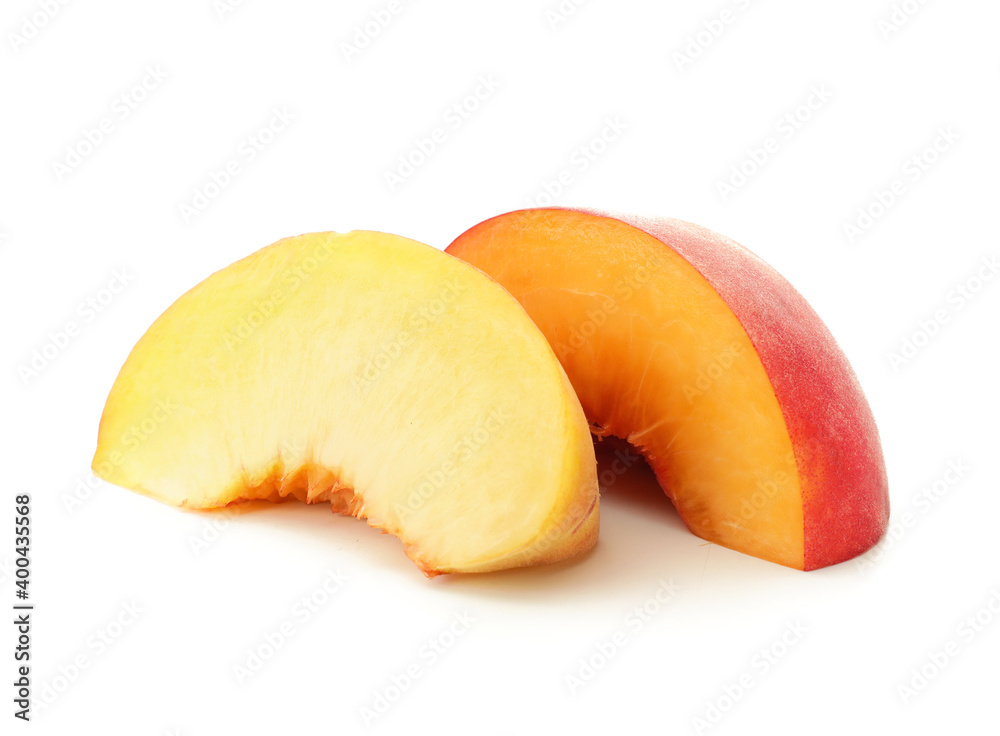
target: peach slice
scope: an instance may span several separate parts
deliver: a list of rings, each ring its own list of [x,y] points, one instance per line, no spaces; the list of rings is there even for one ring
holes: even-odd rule
[[[582,403],[595,435],[624,438],[643,453],[689,530],[708,541],[795,568],[809,570],[844,561],[869,549],[885,532],[889,511],[886,471],[876,425],[856,377],[832,335],[803,297],[766,263],[731,240],[696,225],[670,219],[647,219],[557,208],[516,211],[487,220],[458,237],[446,250],[493,276],[519,300],[555,349]]]
[[[406,554],[426,573],[479,572],[559,560],[589,549],[596,540],[599,514],[594,449],[582,409],[552,349],[518,303],[494,281],[458,259],[409,239],[373,232],[311,234],[282,240],[212,275],[179,298],[152,325],[131,352],[111,390],[102,417],[93,469],[100,478],[178,506],[204,510],[253,499],[329,502],[334,511],[357,516],[403,540]]]

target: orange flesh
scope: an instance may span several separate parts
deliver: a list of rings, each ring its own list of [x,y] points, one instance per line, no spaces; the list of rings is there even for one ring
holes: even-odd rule
[[[768,375],[743,326],[717,292],[693,266],[657,239],[621,221],[567,210],[518,212],[480,224],[456,240],[447,250],[494,277],[520,302],[550,342],[574,386],[595,435],[613,435],[627,440],[644,455],[690,531],[723,546],[798,569],[804,569],[804,531],[802,494],[791,439]]]

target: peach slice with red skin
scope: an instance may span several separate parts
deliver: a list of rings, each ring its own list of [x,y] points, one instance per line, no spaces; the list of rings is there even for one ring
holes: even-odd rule
[[[595,436],[614,435],[627,440],[643,453],[689,530],[709,541],[793,568],[811,570],[848,560],[872,547],[885,533],[889,512],[886,472],[876,424],[855,374],[827,327],[805,300],[779,273],[734,241],[696,225],[672,219],[653,219],[560,208],[519,210],[480,223],[457,238],[446,250],[491,275],[518,299],[552,345],[577,392]]]

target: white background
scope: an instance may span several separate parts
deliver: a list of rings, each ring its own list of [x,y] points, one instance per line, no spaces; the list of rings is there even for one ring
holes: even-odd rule
[[[997,384],[999,279],[974,280],[982,258],[997,255],[999,6],[988,1],[908,2],[892,27],[893,2],[655,2],[590,0],[557,19],[558,2],[400,1],[399,12],[356,55],[344,49],[389,2],[244,2],[225,14],[210,0],[169,3],[69,2],[47,18],[43,2],[9,0],[0,13],[0,171],[0,311],[3,321],[3,459],[7,472],[0,553],[3,606],[13,600],[13,496],[28,491],[33,496],[34,721],[16,728],[49,734],[394,733],[757,733],[996,732],[1000,614],[998,555]],[[687,533],[647,472],[628,473],[603,493],[601,539],[595,551],[572,563],[477,577],[424,579],[394,539],[319,506],[259,507],[229,519],[182,512],[92,479],[89,468],[106,393],[135,340],[176,297],[215,270],[283,236],[319,230],[378,229],[444,247],[466,228],[494,214],[536,203],[553,203],[677,217],[706,225],[748,246],[789,278],[827,321],[858,373],[879,423],[891,486],[894,539],[858,561],[804,574],[711,545]],[[234,668],[285,622],[295,631],[250,678],[239,683]],[[232,159],[241,170],[196,216],[181,210]],[[905,701],[898,688],[951,641],[957,654]],[[398,186],[386,180],[436,127],[444,141]],[[278,108],[295,117],[251,162],[246,145]],[[349,578],[307,621],[294,606],[319,589],[330,570]],[[591,674],[580,669],[616,633],[627,642]],[[496,86],[463,118],[455,112],[483,77]],[[87,311],[117,273],[129,282],[99,313]],[[13,626],[3,626],[4,688],[13,678]],[[898,178],[904,190],[881,212],[875,195]],[[382,694],[396,701],[367,728],[363,716]],[[778,149],[757,167],[748,152],[770,137]],[[733,194],[719,191],[741,164],[751,174]],[[446,633],[459,613],[475,619],[453,642]],[[37,349],[54,356],[35,376],[25,373]],[[421,675],[399,694],[390,687],[412,665]],[[105,117],[111,129],[90,151],[83,143]],[[859,221],[859,207],[875,215],[853,239],[843,227]],[[64,347],[48,347],[72,320],[80,329]],[[661,579],[678,587],[667,603],[654,602]],[[920,344],[903,363],[891,359],[907,339]],[[435,661],[425,654],[428,640],[451,643]],[[978,613],[986,623],[972,638],[963,620]],[[12,688],[3,690],[4,722],[12,722]],[[729,10],[718,37],[700,33]],[[659,609],[639,626],[633,608]],[[953,140],[926,154],[942,129]],[[566,677],[593,674],[575,690]]]

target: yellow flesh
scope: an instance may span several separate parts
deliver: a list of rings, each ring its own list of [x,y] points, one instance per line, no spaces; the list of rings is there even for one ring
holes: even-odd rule
[[[556,350],[597,433],[624,437],[643,452],[688,527],[697,535],[722,545],[799,569],[804,567],[803,511],[796,463],[784,418],[766,372],[744,328],[716,291],[685,259],[653,237],[620,221],[572,211],[552,210],[514,213],[479,225],[450,246],[448,250],[494,277],[520,301]]]
[[[335,510],[360,516],[403,539],[409,556],[427,572],[482,571],[559,559],[591,547],[597,534],[597,489],[593,450],[583,412],[554,354],[518,303],[492,280],[457,259],[411,240],[379,233],[315,234],[282,240],[218,272],[181,297],[150,328],[134,348],[113,387],[102,418],[94,470],[102,478],[179,506],[210,509],[244,499],[292,496],[308,502],[331,501]]]

